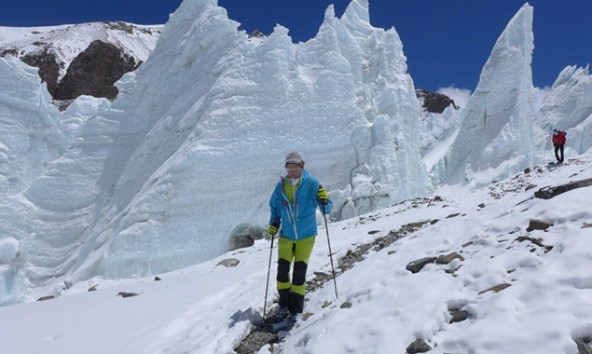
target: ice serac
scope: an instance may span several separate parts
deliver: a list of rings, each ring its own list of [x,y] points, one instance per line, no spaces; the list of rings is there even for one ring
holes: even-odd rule
[[[0,87],[0,198],[16,194],[22,191],[37,177],[42,173],[42,167],[44,163],[58,157],[60,153],[67,148],[66,129],[59,123],[59,111],[50,104],[50,97],[36,70],[13,58],[0,58],[0,75],[2,79]]]
[[[460,113],[460,128],[457,132],[453,142],[446,153],[432,169],[436,182],[482,184],[488,183],[496,179],[505,177],[532,165],[534,161],[534,146],[532,136],[532,123],[534,95],[531,66],[533,47],[533,33],[532,28],[533,8],[526,3],[511,20],[497,41],[481,73],[478,86],[466,106]]]
[[[79,273],[98,273],[113,277],[162,272],[210,258],[228,249],[229,236],[251,225],[263,226],[267,224],[269,195],[283,169],[283,160],[287,152],[299,149],[307,161],[307,167],[334,195],[337,216],[353,215],[406,197],[426,194],[430,182],[421,162],[418,145],[413,140],[417,130],[418,106],[412,81],[407,72],[401,43],[395,30],[375,29],[368,23],[368,1],[353,1],[341,19],[336,19],[330,7],[317,37],[305,43],[293,44],[286,28],[279,26],[265,39],[248,38],[214,1],[194,0],[184,2],[166,26],[152,55],[137,73],[127,76],[120,90],[128,93],[113,105],[113,117],[121,122],[121,135],[107,161],[100,183],[102,190],[97,221],[87,236],[93,241],[80,255]]]
[[[317,36],[306,43],[293,43],[286,28],[278,25],[267,38],[249,38],[214,0],[186,0],[171,17],[148,60],[135,72],[126,74],[118,84],[120,95],[114,103],[85,97],[77,99],[59,118],[70,134],[62,139],[68,146],[46,163],[41,171],[12,202],[0,202],[0,212],[10,221],[0,226],[0,230],[13,238],[4,243],[19,256],[6,271],[0,284],[14,284],[3,293],[7,302],[19,301],[27,287],[61,287],[93,276],[126,277],[158,273],[201,262],[228,250],[230,236],[249,227],[267,225],[269,196],[280,174],[285,174],[283,161],[288,151],[299,150],[305,158],[307,169],[331,191],[337,217],[353,216],[405,198],[424,195],[431,184],[420,157],[418,135],[419,106],[398,35],[394,30],[374,29],[370,24],[367,0],[353,0],[340,20],[330,6]]]
[[[552,148],[551,137],[553,129],[561,129],[568,133],[568,142],[565,147],[577,154],[581,154],[589,150],[592,146],[592,77],[589,73],[589,67],[581,68],[574,66],[567,66],[558,76],[545,98],[535,121],[537,129],[536,134],[537,151],[551,152]]]
[[[27,251],[45,253],[47,249],[30,247],[28,240],[35,240],[37,230],[30,214],[35,207],[22,195],[32,183],[42,176],[47,165],[66,151],[71,140],[70,129],[60,121],[60,114],[56,107],[51,104],[51,99],[36,70],[14,58],[0,58],[0,135],[0,244],[5,251],[0,253],[0,304],[19,302],[31,281],[25,276],[28,260]]]
[[[351,143],[355,150],[356,165],[351,172],[351,179],[345,190],[332,194],[338,205],[342,205],[341,217],[350,217],[402,199],[425,194],[430,187],[425,168],[421,160],[417,141],[419,116],[418,103],[414,91],[413,81],[407,73],[406,59],[403,53],[403,47],[399,37],[394,28],[386,31],[372,27],[369,22],[368,1],[352,1],[340,20],[335,18],[332,6],[328,9],[324,22],[316,38],[304,45],[313,47],[311,52],[326,52],[343,59],[347,62],[353,85],[353,97],[357,107],[365,119],[365,124],[356,127],[351,137]]]

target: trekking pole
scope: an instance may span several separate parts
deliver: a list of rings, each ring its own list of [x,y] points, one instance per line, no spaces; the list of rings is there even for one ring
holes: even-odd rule
[[[268,266],[265,295],[263,315],[263,322],[265,322],[266,314],[267,297],[268,293],[269,281],[272,258],[273,248],[274,239],[274,235],[271,235],[271,242],[269,259]]]
[[[329,252],[331,263],[332,272],[334,283],[336,298],[337,300],[338,298],[338,292],[337,288],[335,271],[333,262],[331,246],[328,229],[328,225],[326,216],[325,212],[325,208],[324,204],[321,204],[322,208],[325,227],[327,237]]]

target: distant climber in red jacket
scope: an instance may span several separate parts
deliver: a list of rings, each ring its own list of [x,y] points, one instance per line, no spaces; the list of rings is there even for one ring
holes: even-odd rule
[[[566,137],[567,133],[564,131],[556,129],[554,129],[554,132],[552,138],[552,143],[553,141],[555,155],[558,163],[563,163],[564,159],[564,146],[566,142]]]

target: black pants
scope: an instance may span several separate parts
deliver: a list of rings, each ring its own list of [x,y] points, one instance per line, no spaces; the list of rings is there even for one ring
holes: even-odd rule
[[[554,144],[554,149],[556,158],[559,163],[563,163],[564,159],[564,144]],[[560,155],[559,153],[560,151]]]

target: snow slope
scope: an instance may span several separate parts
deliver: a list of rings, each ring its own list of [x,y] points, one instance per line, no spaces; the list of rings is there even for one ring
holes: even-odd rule
[[[339,301],[335,299],[332,282],[308,295],[305,311],[313,314],[305,321],[300,321],[283,344],[264,347],[260,353],[403,353],[409,344],[419,338],[432,347],[431,353],[503,353],[576,354],[584,338],[592,335],[592,309],[588,306],[592,290],[589,273],[592,249],[589,239],[592,215],[588,208],[592,187],[577,189],[549,200],[529,199],[538,188],[592,177],[592,155],[588,154],[559,167],[541,166],[528,173],[521,173],[486,188],[470,191],[459,186],[448,187],[435,191],[440,198],[410,200],[368,215],[328,224],[335,261],[357,246],[384,236],[408,223],[439,219],[436,223],[426,226],[379,251],[371,251],[352,269],[338,276]],[[0,338],[3,350],[8,353],[174,353],[231,353],[261,317],[270,241],[260,240],[252,247],[229,253],[186,269],[159,275],[161,282],[149,277],[132,280],[108,280],[98,277],[74,285],[56,299],[0,308]],[[445,255],[457,251],[465,260],[457,259],[447,265],[430,264],[414,275],[405,269],[408,263],[427,256]],[[326,239],[318,237],[311,261],[310,277],[316,271],[328,272],[330,268]],[[547,230],[525,231],[530,219],[541,219],[554,224]],[[452,308],[468,311],[468,320],[450,324]],[[232,256],[241,262],[230,269],[217,263]],[[484,291],[500,284],[511,285],[500,292]],[[119,292],[136,292],[138,296],[122,298]],[[0,242],[0,257],[11,246]],[[348,309],[340,307],[346,301],[352,304]],[[537,187],[526,190],[531,183]]]

